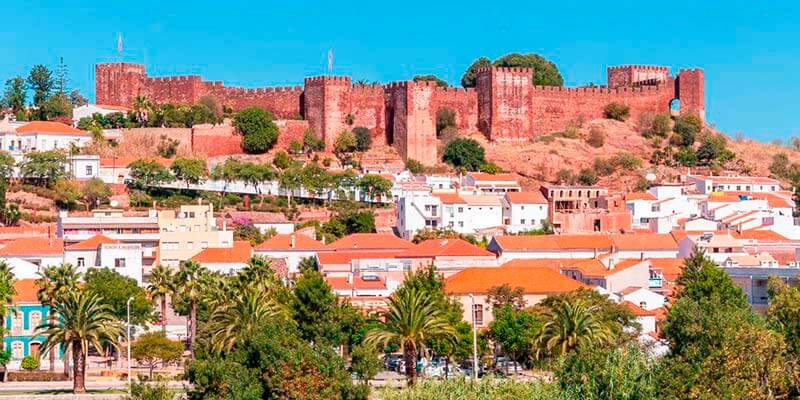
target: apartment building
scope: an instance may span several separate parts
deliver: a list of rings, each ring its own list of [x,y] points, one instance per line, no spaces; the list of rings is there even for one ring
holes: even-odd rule
[[[157,216],[158,220],[160,256],[159,262],[165,266],[178,267],[182,261],[186,261],[207,248],[230,248],[233,244],[233,230],[227,230],[225,220],[222,227],[218,227],[214,215],[213,204],[198,204],[196,205],[183,205],[177,210],[163,210],[158,212]]]
[[[734,176],[716,176],[694,175],[687,175],[687,182],[694,185],[697,192],[703,194],[709,194],[713,192],[729,191],[746,192],[779,192],[781,189],[779,181],[768,177]]]
[[[503,226],[504,207],[502,197],[493,195],[477,195],[456,192],[452,193],[435,193],[418,196],[400,197],[397,203],[397,229],[403,239],[411,240],[418,231],[425,229],[449,229],[462,234],[471,235],[477,234],[484,230]]]

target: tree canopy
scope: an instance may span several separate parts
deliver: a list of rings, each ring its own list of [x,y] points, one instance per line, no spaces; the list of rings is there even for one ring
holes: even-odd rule
[[[492,62],[487,57],[481,57],[471,64],[462,77],[461,82],[463,87],[475,87],[477,82],[477,71],[482,68],[486,68],[491,66],[500,67],[523,67],[532,69],[532,82],[534,85],[553,86],[563,86],[563,79],[556,65],[552,62],[537,54],[532,53],[526,54],[512,53],[503,56]]]

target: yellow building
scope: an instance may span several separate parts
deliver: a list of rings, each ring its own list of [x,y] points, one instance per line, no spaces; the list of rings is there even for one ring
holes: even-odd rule
[[[158,212],[158,222],[160,233],[160,251],[159,262],[163,265],[171,267],[178,267],[180,262],[188,260],[206,248],[227,248],[233,246],[233,231],[229,230],[223,225],[222,229],[218,229],[211,204],[184,205],[178,210],[166,210]]]

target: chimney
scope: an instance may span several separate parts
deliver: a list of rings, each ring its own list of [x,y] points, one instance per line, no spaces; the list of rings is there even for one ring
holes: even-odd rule
[[[295,248],[296,246],[296,237],[293,233],[290,237],[290,248]]]

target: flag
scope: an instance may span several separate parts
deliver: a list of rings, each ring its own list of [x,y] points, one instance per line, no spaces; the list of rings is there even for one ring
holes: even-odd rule
[[[120,53],[121,54],[123,50],[123,44],[121,32],[119,35],[118,33],[117,49],[118,53]]]
[[[328,72],[329,74],[332,73],[333,61],[333,52],[332,48],[330,48],[328,54]]]

